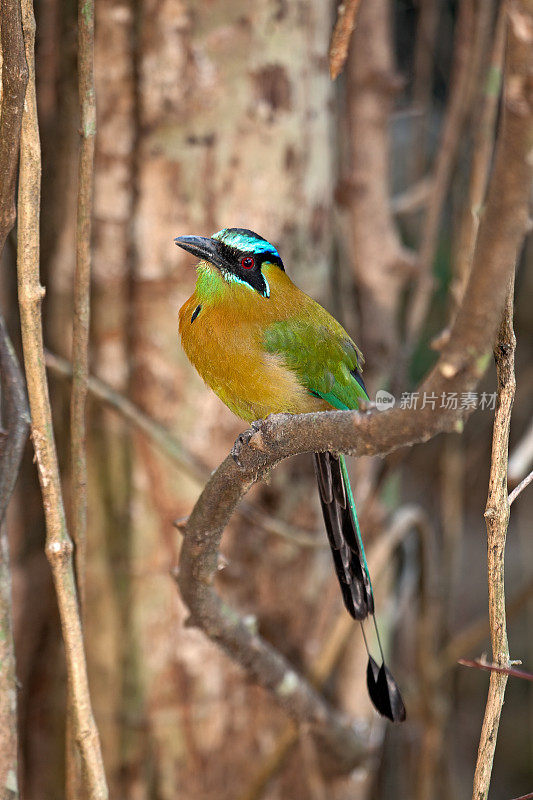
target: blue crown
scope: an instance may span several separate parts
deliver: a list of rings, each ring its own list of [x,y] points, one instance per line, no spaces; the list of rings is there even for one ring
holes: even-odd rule
[[[262,254],[270,254],[280,261],[282,261],[277,250],[273,245],[253,231],[247,229],[235,228],[228,228],[221,230],[214,234],[211,238],[222,242],[228,246],[241,251]]]

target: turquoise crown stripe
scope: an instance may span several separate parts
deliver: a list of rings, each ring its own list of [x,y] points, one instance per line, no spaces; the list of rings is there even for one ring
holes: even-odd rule
[[[265,253],[270,253],[280,259],[278,251],[272,244],[262,238],[229,229],[221,229],[210,238],[220,241],[229,246],[246,252]]]

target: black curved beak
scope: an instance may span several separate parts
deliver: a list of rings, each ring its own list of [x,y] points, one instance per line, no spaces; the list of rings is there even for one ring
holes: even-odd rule
[[[195,236],[181,236],[174,239],[176,245],[198,257],[211,263],[218,267],[226,267],[225,262],[220,253],[219,246],[219,242],[210,238]]]

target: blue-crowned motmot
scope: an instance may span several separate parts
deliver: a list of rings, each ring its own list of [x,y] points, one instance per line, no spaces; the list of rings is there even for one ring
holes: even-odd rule
[[[287,275],[279,253],[273,245],[249,229],[231,228],[222,230],[210,237],[182,236],[175,239],[177,245],[199,257],[196,289],[179,311],[179,330],[184,351],[204,380],[236,415],[249,422],[280,412],[299,413],[336,409],[357,409],[361,400],[368,399],[361,373],[363,356],[342,326],[321,306],[296,287]],[[313,454],[324,519],[336,571],[346,608],[353,618],[361,621],[374,613],[374,598],[346,465],[343,455],[328,452]],[[405,708],[397,685],[385,664],[381,650],[382,667],[369,655],[367,682],[370,696],[377,710],[394,721],[405,720]]]

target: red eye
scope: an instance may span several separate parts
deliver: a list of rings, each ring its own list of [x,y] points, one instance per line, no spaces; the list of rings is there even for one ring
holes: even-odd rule
[[[245,269],[249,269],[253,268],[254,264],[254,259],[251,257],[245,257],[241,259],[241,266]]]

